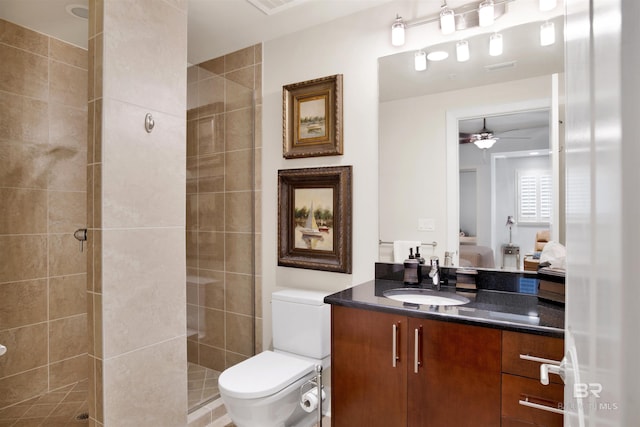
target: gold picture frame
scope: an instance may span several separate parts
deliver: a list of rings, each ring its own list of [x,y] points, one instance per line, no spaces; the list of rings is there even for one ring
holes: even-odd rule
[[[283,86],[283,157],[289,159],[295,158],[342,155],[343,151],[342,123],[343,119],[342,96],[342,74],[330,76]]]
[[[347,166],[330,167],[278,170],[278,200],[279,204],[278,221],[278,265],[282,266],[347,273],[351,273],[352,263],[352,166]]]

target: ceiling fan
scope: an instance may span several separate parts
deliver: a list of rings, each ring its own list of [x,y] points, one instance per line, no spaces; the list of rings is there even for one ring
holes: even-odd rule
[[[529,139],[529,137],[509,137],[507,136],[497,137],[495,133],[486,127],[486,118],[483,118],[483,127],[478,132],[472,133],[465,133],[461,132],[459,135],[459,144],[470,143],[474,143],[478,148],[485,149],[491,148],[498,140],[502,138],[507,139]],[[506,131],[502,133],[510,132]]]

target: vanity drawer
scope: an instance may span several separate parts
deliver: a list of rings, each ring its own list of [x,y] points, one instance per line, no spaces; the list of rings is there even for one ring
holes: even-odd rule
[[[540,366],[541,362],[528,360],[521,358],[521,355],[529,356],[556,361],[562,360],[564,353],[564,343],[563,339],[530,334],[507,331],[503,331],[502,340],[502,372],[526,377],[538,380],[540,379]],[[550,382],[558,384],[563,384],[560,377],[553,374],[549,376]]]
[[[563,415],[536,408],[521,405],[518,401],[528,401],[534,404],[541,405],[555,409],[561,409],[564,401],[564,386],[557,384],[542,385],[538,380],[507,374],[502,374],[502,427],[513,426],[518,426],[559,427],[563,427]]]

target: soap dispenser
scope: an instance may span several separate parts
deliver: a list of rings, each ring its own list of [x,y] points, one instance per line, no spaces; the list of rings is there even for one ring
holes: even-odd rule
[[[415,259],[417,259],[420,265],[422,265],[426,264],[426,263],[425,259],[421,256],[420,251],[419,253],[420,246],[416,246]]]
[[[409,285],[418,285],[421,281],[421,267],[418,261],[413,254],[413,250],[414,249],[410,248],[410,253],[408,259],[405,259],[404,264],[404,284]]]

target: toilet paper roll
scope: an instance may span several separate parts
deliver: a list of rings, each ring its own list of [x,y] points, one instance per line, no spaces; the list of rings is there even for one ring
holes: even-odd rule
[[[300,405],[305,412],[310,413],[316,410],[318,406],[318,400],[317,389],[315,388],[305,393],[301,396]],[[322,400],[324,401],[326,398],[326,394],[324,390],[322,390]]]

